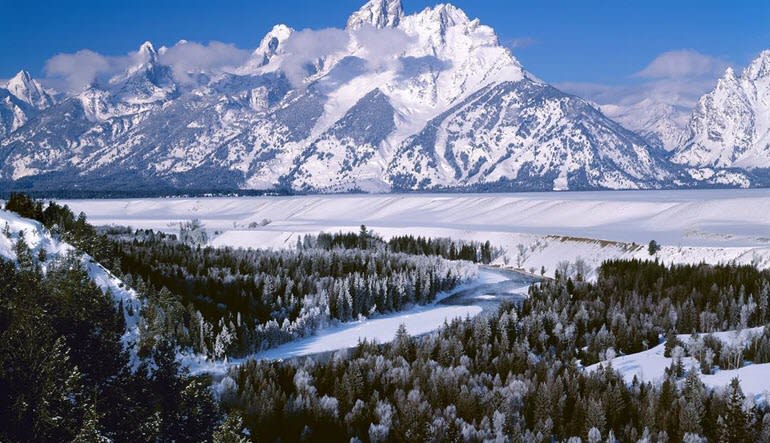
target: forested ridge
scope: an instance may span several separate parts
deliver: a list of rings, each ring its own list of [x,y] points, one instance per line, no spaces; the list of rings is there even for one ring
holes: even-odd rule
[[[51,202],[45,205],[22,194],[14,194],[8,202],[7,209],[39,221],[64,240],[90,254],[145,297],[140,324],[140,353],[150,352],[156,341],[170,339],[180,346],[213,358],[246,355],[311,334],[321,327],[379,313],[395,312],[410,306],[431,303],[438,293],[452,288],[476,275],[476,267],[460,260],[477,261],[490,260],[493,252],[490,244],[456,242],[451,240],[399,237],[392,247],[362,226],[360,234],[323,234],[304,237],[296,249],[276,251],[205,247],[207,234],[196,221],[181,225],[180,236],[114,227],[98,231],[87,222],[85,213],[76,217],[67,207]],[[401,249],[420,250],[417,254],[401,253]]]
[[[448,238],[429,238],[420,236],[404,235],[394,236],[386,241],[375,233],[368,230],[363,224],[358,234],[341,232],[337,233],[321,233],[317,236],[307,235],[297,241],[297,249],[323,249],[327,250],[340,249],[347,249],[386,250],[392,252],[414,255],[437,256],[452,260],[463,260],[477,263],[488,264],[503,253],[500,249],[493,247],[490,242],[461,241]]]

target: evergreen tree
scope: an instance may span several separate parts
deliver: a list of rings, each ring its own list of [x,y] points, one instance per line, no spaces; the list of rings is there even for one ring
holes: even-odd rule
[[[750,434],[748,426],[748,416],[744,409],[744,403],[745,397],[740,386],[740,382],[737,378],[733,378],[726,392],[726,409],[724,414],[720,418],[720,427],[719,442],[741,443],[750,441]]]
[[[681,401],[680,416],[679,420],[682,432],[698,435],[703,432],[702,423],[705,412],[704,400],[705,394],[703,384],[694,368],[689,372],[684,384]]]
[[[652,256],[656,254],[660,251],[661,247],[660,246],[655,240],[651,240],[648,245],[648,252],[650,256]]]
[[[112,441],[104,435],[100,422],[100,416],[97,412],[94,403],[88,403],[80,430],[74,439],[72,443],[109,443]]]

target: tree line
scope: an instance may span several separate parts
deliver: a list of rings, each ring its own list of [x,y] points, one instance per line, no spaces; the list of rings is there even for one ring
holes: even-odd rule
[[[273,251],[205,247],[200,239],[205,236],[197,222],[182,224],[179,238],[148,230],[132,230],[114,227],[98,231],[87,222],[85,214],[75,216],[68,207],[51,202],[46,205],[22,194],[13,194],[6,208],[41,222],[56,235],[91,255],[144,297],[140,326],[140,353],[147,353],[158,341],[170,339],[179,345],[212,358],[246,355],[308,335],[325,326],[379,313],[396,312],[408,307],[432,302],[438,293],[448,290],[476,275],[476,267],[466,262],[445,260],[440,251],[451,252],[450,257],[457,259],[455,248],[476,261],[491,254],[490,244],[459,244],[446,239],[437,241],[404,237],[396,239],[403,248],[429,244],[440,253],[408,254],[400,252],[401,247],[389,248],[381,238],[362,227],[360,234],[325,234],[304,237],[303,246],[295,250]]]

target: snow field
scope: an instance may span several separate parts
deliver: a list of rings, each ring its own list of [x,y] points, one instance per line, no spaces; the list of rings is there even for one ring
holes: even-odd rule
[[[681,359],[685,369],[698,371],[703,382],[708,388],[721,389],[728,385],[733,378],[737,377],[746,396],[753,397],[755,401],[770,401],[770,363],[760,364],[749,364],[737,369],[724,370],[720,369],[711,374],[707,375],[700,373],[698,360],[688,356]],[[635,377],[640,382],[648,382],[659,383],[665,379],[665,370],[673,364],[673,358],[664,356],[665,348],[665,342],[655,347],[639,353],[621,356],[589,366],[585,370],[594,371],[609,364],[614,369],[620,372],[627,383],[631,383]],[[745,345],[749,343],[752,337],[762,334],[764,328],[760,327],[735,331],[717,332],[711,334],[726,344],[736,344]],[[682,343],[688,343],[693,338],[688,333],[676,336]]]
[[[265,248],[294,247],[298,235],[340,231],[357,231],[361,223],[386,238],[404,234],[486,241],[504,249],[505,253],[495,264],[539,272],[543,266],[551,276],[560,262],[581,259],[592,269],[606,259],[621,258],[650,259],[645,245],[653,239],[663,246],[656,258],[666,263],[733,262],[770,267],[770,190],[751,190],[643,191],[497,194],[341,195],[282,197],[185,198],[65,201],[77,212],[84,210],[94,224],[114,224],[176,232],[181,221],[199,217],[213,236],[213,246]],[[249,228],[252,223],[258,223],[269,219],[269,225]]]

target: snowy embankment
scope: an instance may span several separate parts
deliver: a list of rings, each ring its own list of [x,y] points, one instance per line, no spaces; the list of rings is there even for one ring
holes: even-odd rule
[[[341,195],[285,197],[183,198],[65,201],[76,211],[85,211],[94,224],[115,224],[173,232],[178,231],[178,223],[194,218],[202,220],[217,246],[268,248],[294,247],[298,236],[339,230],[356,231],[362,223],[384,237],[404,234],[486,241],[505,250],[496,264],[539,272],[542,267],[552,276],[560,262],[581,259],[592,269],[605,259],[650,259],[646,246],[653,239],[663,246],[657,257],[667,263],[753,263],[766,268],[770,263],[770,190],[751,190],[642,191],[498,194]]]
[[[45,273],[46,263],[75,251],[72,246],[53,237],[47,229],[38,222],[33,220],[22,218],[11,212],[0,210],[0,229],[4,230],[7,224],[10,237],[0,234],[0,257],[10,260],[17,260],[15,246],[21,234],[36,258],[41,250],[46,250],[46,261],[40,265]],[[129,349],[133,367],[138,363],[134,346],[139,336],[138,322],[141,303],[136,292],[128,288],[116,277],[86,254],[81,254],[80,261],[93,281],[105,294],[109,293],[114,299],[116,304],[122,303],[126,330],[122,338],[125,349]],[[130,316],[129,312],[135,313]]]
[[[770,363],[760,364],[748,364],[736,369],[716,369],[713,374],[701,374],[699,362],[694,357],[684,356],[681,361],[685,370],[693,370],[698,372],[703,383],[710,388],[720,389],[728,385],[733,378],[738,378],[744,393],[758,401],[770,402]],[[665,342],[655,347],[639,353],[621,356],[586,367],[587,371],[594,371],[609,364],[615,370],[621,373],[625,381],[630,384],[635,378],[640,382],[661,383],[665,378],[665,370],[670,367],[675,360],[671,357],[665,357]],[[753,337],[761,335],[765,328],[760,327],[736,331],[717,332],[710,334],[727,345],[745,347]],[[689,344],[693,337],[687,334],[677,335],[678,340],[684,344]]]

